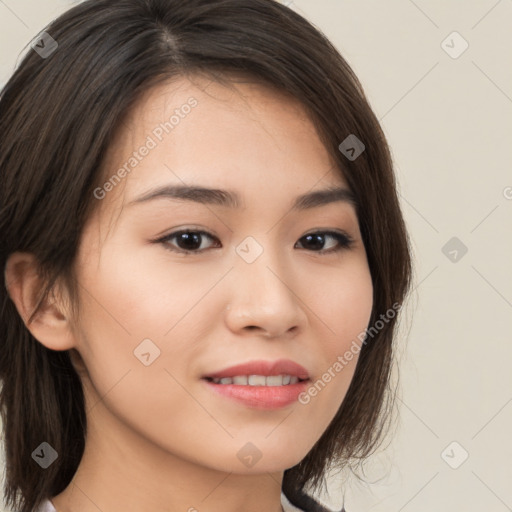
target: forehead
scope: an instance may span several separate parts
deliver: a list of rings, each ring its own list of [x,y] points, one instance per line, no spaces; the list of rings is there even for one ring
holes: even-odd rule
[[[124,167],[122,182],[109,193],[102,207],[114,202],[123,205],[131,202],[142,192],[159,185],[170,184],[198,184],[207,187],[236,189],[242,197],[253,194],[270,200],[282,201],[285,194],[297,195],[319,185],[343,185],[348,188],[342,174],[321,141],[303,106],[293,98],[266,85],[241,79],[225,85],[203,77],[181,78],[157,85],[146,91],[125,117],[109,149],[104,164],[104,179],[108,180]]]

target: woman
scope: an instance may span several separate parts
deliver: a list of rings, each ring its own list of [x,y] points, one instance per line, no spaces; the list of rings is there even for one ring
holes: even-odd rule
[[[352,70],[326,38],[298,14],[272,0],[88,0],[68,11],[45,29],[3,90],[0,102],[1,263],[5,271],[1,298],[1,396],[6,452],[5,500],[17,510],[76,511],[236,511],[327,511],[315,495],[330,468],[342,468],[369,456],[377,446],[390,410],[389,378],[398,312],[409,289],[411,266],[408,238],[400,210],[389,150],[380,127]]]

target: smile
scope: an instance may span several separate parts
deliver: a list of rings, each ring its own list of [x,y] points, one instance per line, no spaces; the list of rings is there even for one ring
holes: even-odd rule
[[[251,386],[283,386],[297,383],[301,380],[297,376],[285,375],[275,375],[271,376],[257,375],[238,375],[240,376],[217,378],[208,378],[207,380],[216,384],[224,385],[229,384]]]

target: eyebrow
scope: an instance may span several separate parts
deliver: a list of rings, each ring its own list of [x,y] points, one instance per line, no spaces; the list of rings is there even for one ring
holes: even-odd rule
[[[240,208],[243,203],[238,193],[232,190],[216,189],[193,185],[167,185],[149,191],[128,203],[128,206],[143,203],[162,198],[192,201],[202,204],[207,204],[235,208]],[[304,210],[329,204],[335,202],[346,202],[352,204],[355,208],[357,204],[355,196],[350,190],[342,187],[329,187],[329,188],[311,191],[296,197],[292,206],[292,210]]]

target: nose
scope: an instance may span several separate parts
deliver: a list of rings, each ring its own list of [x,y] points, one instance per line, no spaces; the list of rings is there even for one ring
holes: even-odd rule
[[[230,289],[231,293],[226,310],[225,320],[228,327],[233,333],[253,336],[257,334],[270,338],[289,337],[304,329],[307,319],[303,299],[300,295],[307,289],[303,286],[299,287],[299,276],[293,274],[292,269],[286,267],[275,258],[270,256],[270,251],[266,250],[255,262],[249,264],[242,260],[236,262],[231,274],[232,285]]]

